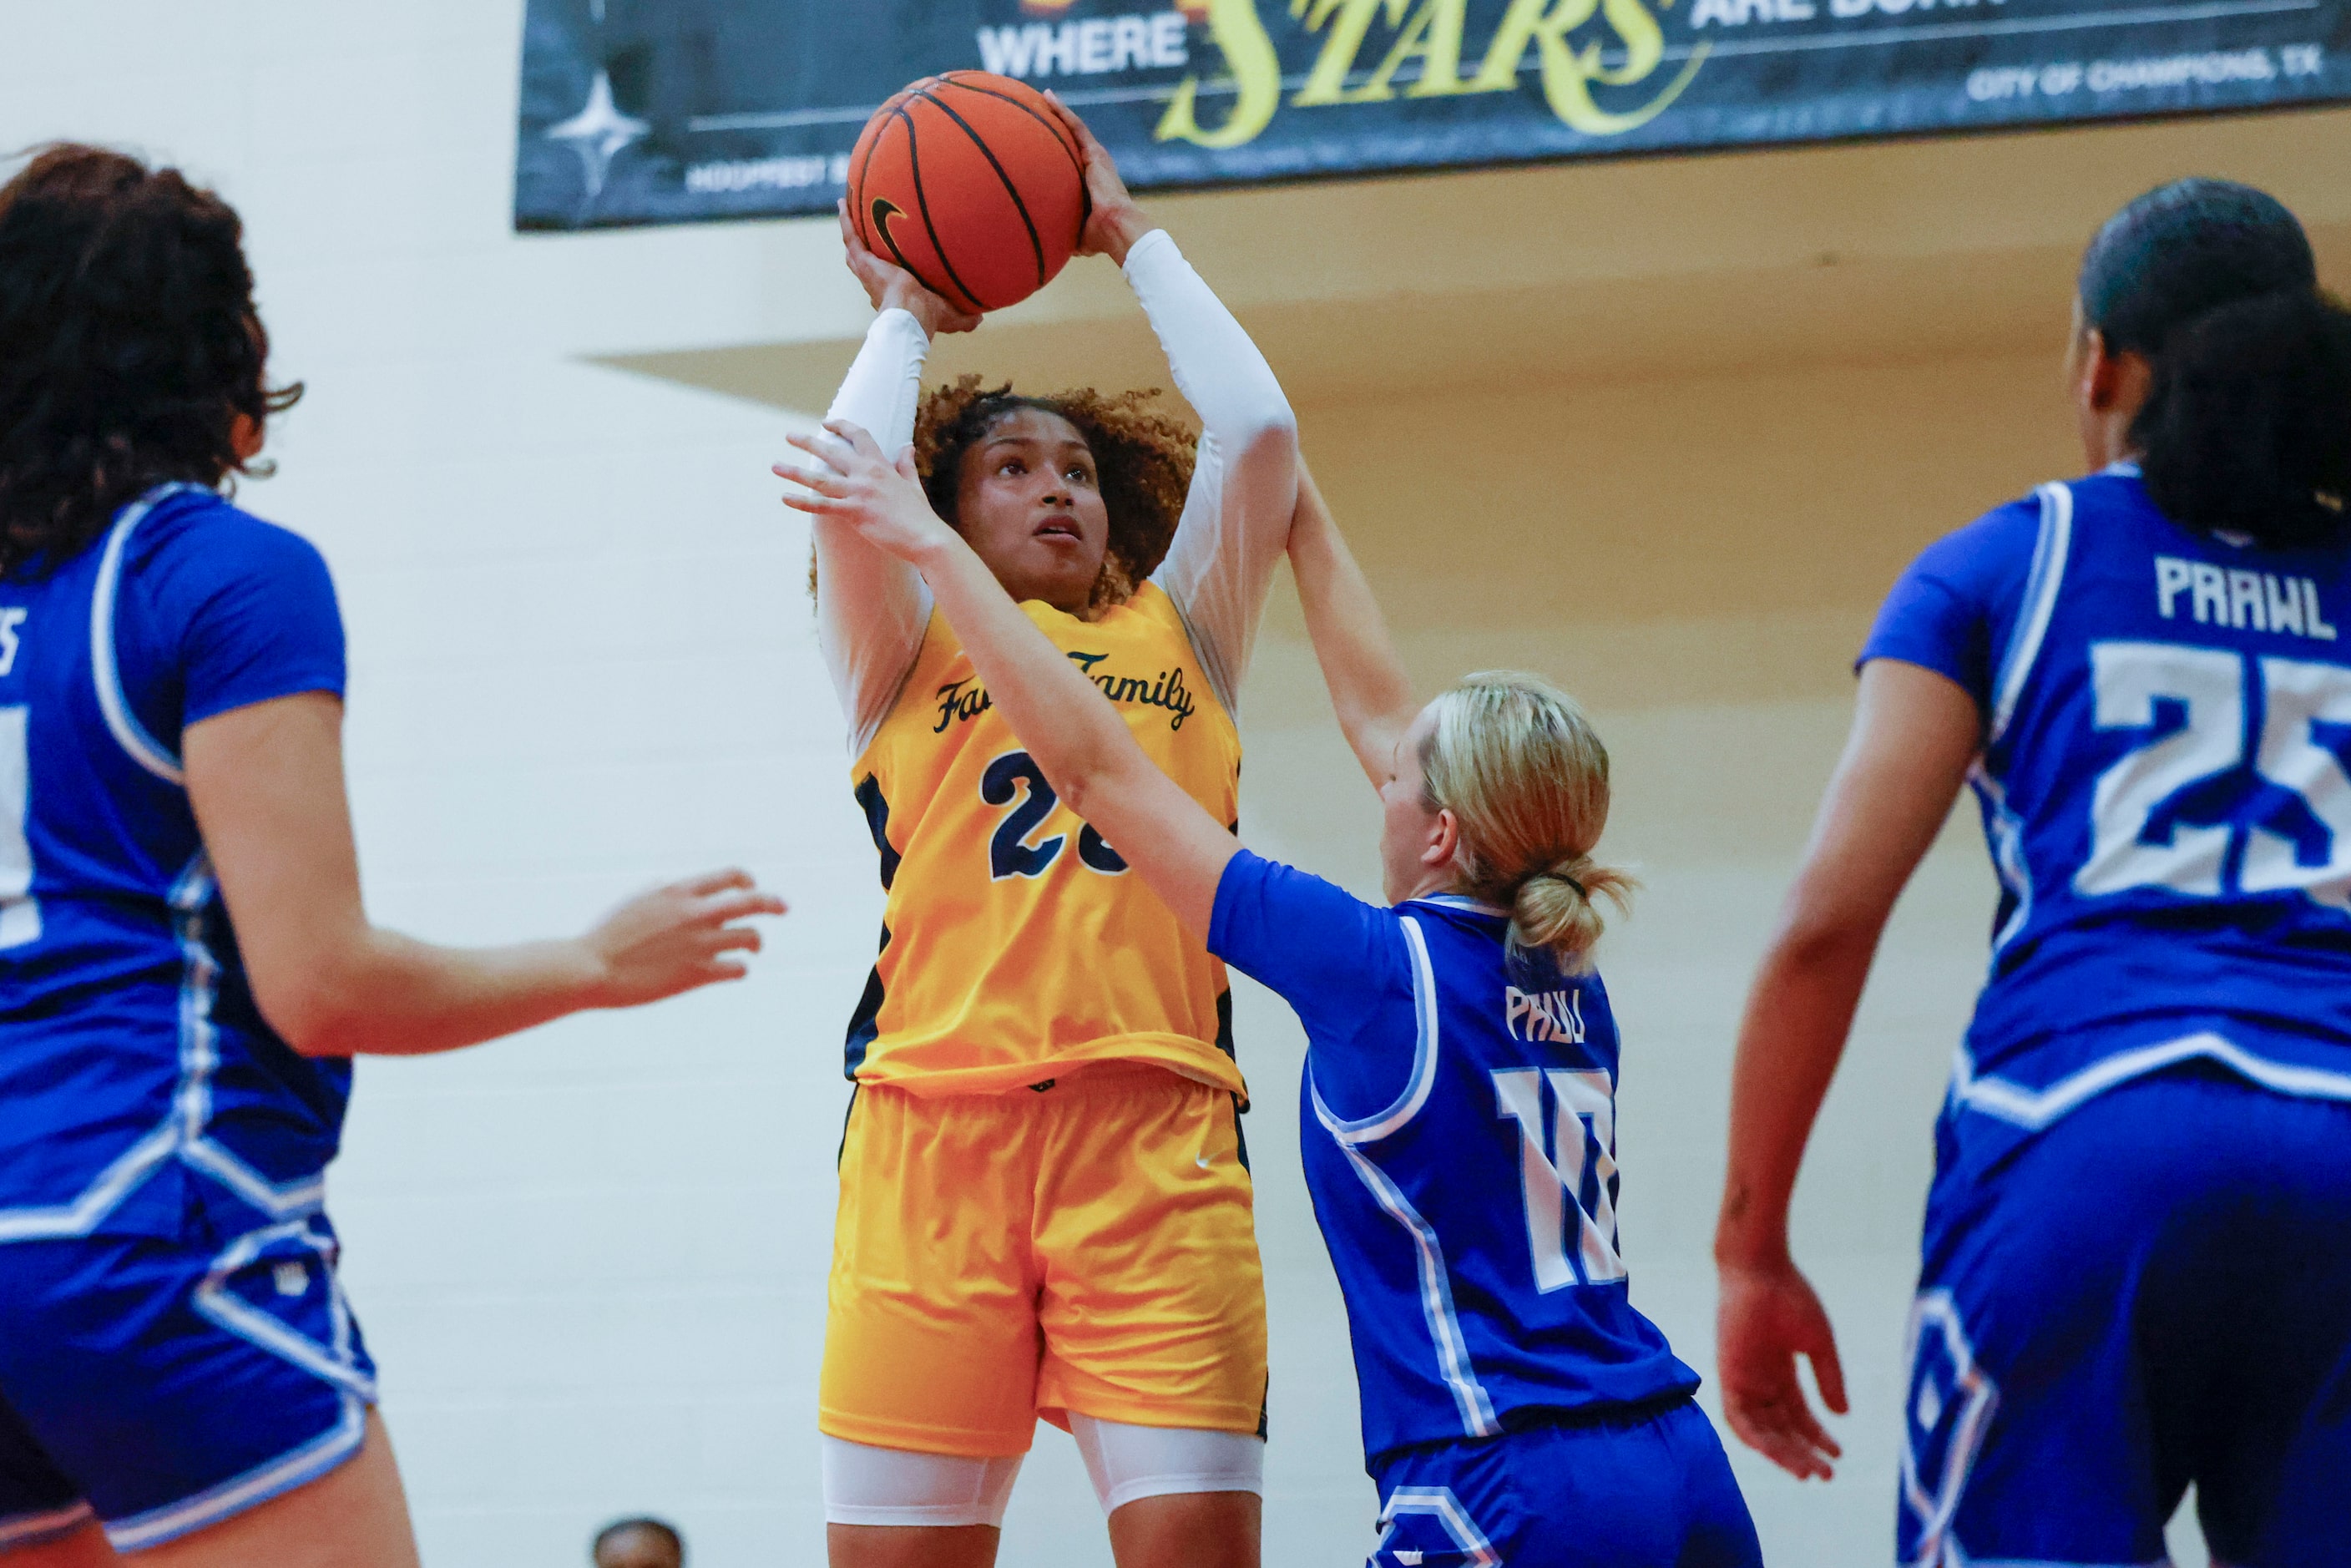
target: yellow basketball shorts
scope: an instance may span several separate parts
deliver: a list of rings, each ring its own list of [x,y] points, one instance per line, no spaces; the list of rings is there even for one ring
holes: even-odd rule
[[[1064,1426],[1069,1411],[1133,1425],[1254,1433],[1262,1430],[1268,1367],[1263,1281],[1232,1095],[1151,1066],[1115,1064],[1087,1069],[1034,1091],[925,1098],[882,1084],[860,1087],[846,1128],[820,1391],[820,1429],[835,1437],[882,1447],[979,1458],[1026,1453],[1039,1416]]]

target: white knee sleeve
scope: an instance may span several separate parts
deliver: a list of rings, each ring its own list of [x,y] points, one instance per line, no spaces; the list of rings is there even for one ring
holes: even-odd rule
[[[1071,1411],[1071,1427],[1099,1500],[1106,1514],[1129,1502],[1154,1496],[1231,1491],[1262,1494],[1264,1441],[1254,1435],[1207,1430],[1153,1427],[1105,1421]]]
[[[827,1436],[822,1437],[824,1512],[828,1523],[876,1526],[1000,1526],[1023,1456],[970,1458],[884,1448]]]

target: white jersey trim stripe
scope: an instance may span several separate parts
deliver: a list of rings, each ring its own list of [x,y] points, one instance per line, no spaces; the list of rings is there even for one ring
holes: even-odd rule
[[[49,1208],[26,1208],[0,1212],[0,1244],[18,1241],[77,1238],[87,1235],[156,1168],[171,1159],[179,1144],[175,1115],[148,1134],[104,1169],[71,1204]]]
[[[1970,768],[1969,779],[1991,810],[1986,832],[1996,874],[2017,899],[2016,907],[1991,940],[1991,950],[1995,964],[2002,948],[2027,926],[2032,910],[2033,890],[2030,868],[2022,849],[2023,823],[2007,805],[2004,787],[1990,771],[1980,755]]]
[[[214,1177],[256,1208],[279,1219],[316,1210],[323,1206],[325,1185],[323,1171],[282,1186],[275,1185],[207,1134],[211,1108],[211,1079],[219,1065],[216,1030],[212,1016],[220,964],[203,939],[202,921],[215,885],[206,855],[201,852],[172,890],[171,898],[185,962],[180,1006],[183,1049],[181,1086],[175,1097],[181,1126],[180,1155],[183,1162]]]
[[[351,1347],[350,1315],[333,1268],[333,1241],[310,1230],[310,1217],[273,1224],[239,1238],[215,1258],[205,1278],[192,1295],[195,1311],[225,1330],[318,1377],[371,1403],[377,1396],[374,1381],[358,1369]],[[228,1278],[255,1261],[270,1243],[289,1239],[302,1241],[317,1258],[329,1298],[330,1343],[322,1345],[250,1305],[225,1287]]]
[[[1386,1549],[1398,1516],[1417,1514],[1435,1518],[1465,1556],[1466,1568],[1499,1568],[1504,1561],[1450,1488],[1405,1486],[1395,1489],[1376,1521],[1384,1532],[1373,1556]]]
[[[350,1312],[333,1268],[331,1239],[311,1231],[307,1218],[261,1228],[237,1239],[219,1254],[192,1299],[194,1309],[218,1327],[342,1390],[339,1420],[327,1433],[267,1463],[193,1497],[108,1526],[109,1542],[120,1552],[146,1549],[206,1527],[327,1474],[356,1454],[365,1439],[365,1410],[377,1400],[376,1384],[356,1365]],[[301,1239],[318,1260],[329,1297],[330,1343],[319,1344],[246,1303],[224,1286],[229,1276],[252,1263],[270,1243],[285,1239]]]
[[[198,1496],[108,1526],[106,1533],[116,1551],[126,1552],[148,1549],[211,1525],[326,1475],[357,1454],[364,1440],[366,1404],[356,1396],[346,1394],[338,1423],[321,1437],[279,1458]]]
[[[1497,1436],[1500,1430],[1489,1397],[1476,1379],[1451,1296],[1448,1273],[1438,1237],[1398,1186],[1357,1147],[1384,1138],[1407,1124],[1425,1105],[1434,1087],[1440,1041],[1434,975],[1425,938],[1416,922],[1407,916],[1401,920],[1410,955],[1416,1035],[1413,1078],[1403,1096],[1380,1114],[1350,1122],[1335,1116],[1313,1084],[1310,1061],[1307,1082],[1313,1111],[1381,1208],[1405,1228],[1416,1249],[1423,1310],[1436,1350],[1441,1376],[1453,1394],[1467,1436]]]
[[[2038,1092],[1996,1076],[1978,1077],[1963,1046],[1955,1058],[1949,1094],[1961,1105],[2032,1131],[2041,1130],[2095,1096],[2123,1082],[2188,1061],[2207,1060],[2220,1063],[2266,1089],[2293,1097],[2351,1101],[2351,1074],[2287,1065],[2259,1057],[2218,1034],[2206,1031],[2109,1056]]]
[[[1440,1242],[1434,1229],[1391,1179],[1353,1145],[1341,1137],[1340,1148],[1381,1207],[1407,1230],[1416,1249],[1423,1312],[1437,1352],[1440,1375],[1454,1396],[1467,1437],[1480,1437],[1499,1435],[1501,1430],[1489,1396],[1476,1378],[1450,1292],[1449,1277]]]
[[[2025,591],[2022,621],[2002,660],[1995,682],[1995,700],[1987,735],[1986,747],[1998,742],[2007,728],[2051,622],[2069,557],[2073,517],[2073,498],[2070,489],[2061,483],[2040,486],[2041,529]]]
[[[154,507],[176,494],[200,491],[201,486],[181,483],[156,486],[132,504],[114,525],[105,547],[93,591],[91,612],[91,656],[96,697],[107,726],[126,754],[143,769],[174,786],[185,786],[180,758],[149,735],[131,710],[120,684],[115,633],[115,610],[122,559],[131,533]]]
[[[1377,1141],[1394,1134],[1410,1122],[1425,1105],[1435,1083],[1438,1040],[1435,979],[1424,936],[1416,922],[1406,915],[1401,921],[1410,955],[1416,1039],[1412,1073],[1403,1094],[1385,1109],[1370,1116],[1349,1121],[1332,1114],[1312,1083],[1311,1060],[1308,1071],[1309,1085],[1317,1116],[1343,1145],[1351,1145]]]
[[[210,1083],[219,1061],[212,1013],[219,966],[202,936],[203,915],[214,886],[207,857],[201,850],[174,883],[168,895],[183,958],[183,977],[178,1002],[179,1076],[164,1122],[109,1165],[72,1203],[57,1207],[0,1210],[0,1243],[89,1236],[155,1169],[174,1157],[218,1181],[252,1206],[279,1219],[321,1209],[326,1187],[323,1170],[283,1185],[273,1184],[206,1134],[211,1112]]]
[[[12,1552],[20,1548],[60,1539],[82,1528],[96,1518],[92,1508],[85,1500],[53,1511],[0,1519],[0,1552]]]

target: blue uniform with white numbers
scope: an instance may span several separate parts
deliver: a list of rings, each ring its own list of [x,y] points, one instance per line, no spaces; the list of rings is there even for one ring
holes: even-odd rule
[[[1658,1563],[1695,1568],[1761,1563],[1752,1527],[1714,1429],[1690,1398],[1698,1380],[1631,1303],[1618,1246],[1614,1108],[1620,1051],[1605,990],[1596,975],[1565,976],[1545,955],[1509,956],[1505,915],[1464,899],[1437,897],[1380,909],[1309,874],[1241,851],[1225,871],[1216,899],[1209,949],[1286,998],[1311,1040],[1301,1106],[1306,1177],[1348,1308],[1369,1469],[1381,1489],[1383,1533],[1374,1564],[1509,1563],[1514,1568],[1625,1568]]]
[[[2351,549],[2270,551],[2181,529],[2155,508],[2135,470],[2126,465],[2003,507],[1928,549],[1895,589],[1863,653],[1936,669],[1974,695],[1984,718],[1984,747],[1971,776],[2001,889],[1989,975],[1957,1061],[1942,1119],[1916,1310],[1899,1544],[1904,1563],[2139,1563],[2162,1557],[2162,1524],[2191,1480],[2216,1556],[2239,1565],[2351,1560],[2351,1511],[2311,1502],[2351,1492]]]
[[[335,1239],[322,1211],[324,1167],[336,1151],[350,1080],[349,1063],[302,1059],[277,1039],[255,1006],[188,798],[177,754],[186,727],[245,706],[344,685],[343,637],[330,580],[314,548],[192,486],[151,492],[77,557],[0,580],[0,1552],[102,1521],[118,1549],[138,1550],[188,1533],[321,1474],[357,1451],[373,1373],[334,1277]]]

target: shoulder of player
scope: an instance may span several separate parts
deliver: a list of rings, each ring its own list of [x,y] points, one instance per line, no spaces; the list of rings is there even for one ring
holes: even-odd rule
[[[1919,551],[1904,574],[1908,580],[1928,580],[1971,601],[1996,592],[2000,584],[2022,584],[2039,547],[2044,512],[2043,492],[2037,491],[2003,504],[1938,538]]]
[[[165,499],[141,519],[127,546],[125,566],[131,570],[205,562],[234,570],[288,560],[324,559],[315,545],[299,533],[259,517],[214,492],[186,492]]]
[[[2045,508],[2042,490],[2038,489],[1993,507],[1960,528],[1949,531],[1927,549],[1921,558],[1957,551],[2022,550],[2029,555],[2038,538]]]

